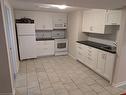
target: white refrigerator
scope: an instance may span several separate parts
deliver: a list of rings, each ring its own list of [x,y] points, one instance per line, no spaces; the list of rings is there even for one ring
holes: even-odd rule
[[[20,23],[16,24],[17,26],[18,41],[19,49],[20,60],[28,59],[32,58],[36,58],[37,57],[36,52],[36,44],[35,29],[35,24],[18,24]]]

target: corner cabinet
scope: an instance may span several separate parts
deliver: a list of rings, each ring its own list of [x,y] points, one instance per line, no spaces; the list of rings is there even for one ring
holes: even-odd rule
[[[93,70],[97,73],[102,76],[106,79],[111,83],[112,81],[114,67],[115,59],[116,55],[105,51],[94,48],[83,44],[77,43],[77,60],[78,60]]]
[[[117,28],[114,26],[120,25],[121,15],[121,11],[119,10],[112,10],[96,9],[88,9],[90,10],[85,10],[83,13],[83,19],[82,28],[82,32],[96,33],[103,34],[107,34],[111,33],[114,29],[114,27]],[[111,25],[109,26],[108,26],[107,25]],[[106,26],[108,27],[106,28]]]

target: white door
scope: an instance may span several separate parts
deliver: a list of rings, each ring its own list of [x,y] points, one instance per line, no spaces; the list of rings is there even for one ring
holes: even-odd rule
[[[11,9],[6,6],[5,7],[5,17],[6,21],[5,24],[6,22],[6,27],[7,41],[8,46],[9,50],[9,55],[11,56],[9,56],[11,64],[11,67],[13,79],[17,78],[16,77],[17,68],[16,63],[16,57],[17,59],[16,52],[16,46],[14,40],[13,28],[12,24],[13,26],[12,19]]]
[[[35,36],[18,36],[19,45],[20,57],[21,60],[26,59],[32,58],[36,58],[36,45]]]

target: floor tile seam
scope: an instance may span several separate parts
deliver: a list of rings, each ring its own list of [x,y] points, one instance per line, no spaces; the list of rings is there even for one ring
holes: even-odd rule
[[[54,70],[54,71],[57,75],[60,81],[62,82],[62,81],[59,76],[57,72],[56,71],[53,66],[52,66]],[[70,95],[70,94],[67,88],[63,85],[64,88],[68,93]]]
[[[48,74],[45,68],[44,64],[42,64],[44,69],[45,69],[45,72],[47,76],[49,81],[50,81],[51,87],[52,87],[55,94],[56,95],[56,92],[53,86]]]
[[[36,66],[35,61],[34,59],[35,71],[36,74],[39,87],[40,93],[42,95],[42,93],[39,80],[38,77],[37,71],[36,70]]]
[[[68,72],[67,74],[72,81],[81,92],[83,93],[83,92],[80,88],[74,81],[69,75]],[[93,91],[97,94],[92,88],[91,90]],[[72,62],[72,64],[73,64],[73,63]]]

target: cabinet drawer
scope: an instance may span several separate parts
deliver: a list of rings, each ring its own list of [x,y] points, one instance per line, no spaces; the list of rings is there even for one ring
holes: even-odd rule
[[[37,45],[54,45],[54,41],[39,41],[38,40]]]
[[[40,56],[54,55],[54,41],[38,41],[37,44],[37,55]]]
[[[95,60],[93,61],[97,60],[97,58],[98,52],[97,54],[97,49],[93,48],[91,49],[89,49],[88,52],[88,57],[93,60]]]
[[[81,54],[83,53],[78,51],[77,54],[77,59],[81,62],[86,65],[88,64],[88,59],[85,55]]]
[[[83,55],[88,56],[88,46],[82,44],[78,44],[77,47],[77,51],[80,51]]]

